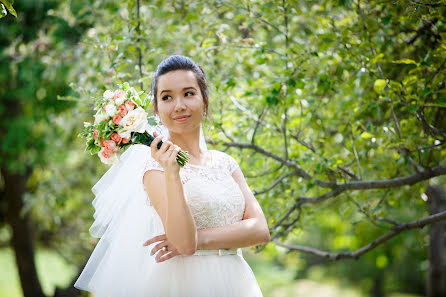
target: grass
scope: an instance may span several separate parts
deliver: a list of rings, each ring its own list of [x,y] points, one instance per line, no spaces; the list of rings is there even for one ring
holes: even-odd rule
[[[307,296],[322,297],[369,297],[359,289],[345,283],[347,282],[339,279],[320,278],[321,271],[314,271],[314,273],[309,273],[309,279],[304,279],[294,280],[294,271],[282,268],[269,261],[265,260],[262,255],[255,254],[247,249],[244,249],[242,254],[251,267],[262,290],[264,297],[302,297]],[[67,286],[76,272],[76,267],[65,262],[63,258],[55,252],[46,250],[38,249],[36,257],[36,263],[39,277],[44,293],[48,296],[52,296],[56,286],[63,287]],[[0,297],[23,297],[17,269],[15,265],[14,252],[9,248],[0,248]],[[419,296],[395,293],[387,295],[389,297],[419,297]],[[324,268],[318,267],[319,270]]]
[[[53,251],[38,249],[36,256],[36,262],[37,270],[42,289],[46,295],[50,296],[53,295],[56,286],[63,287],[67,286],[76,272],[76,267],[73,266],[66,263],[63,258]],[[12,249],[8,248],[1,248],[0,251],[0,273],[0,297],[21,297],[23,296],[17,268],[15,264],[15,257]]]
[[[304,279],[294,280],[294,271],[288,269],[284,269],[268,261],[263,260],[261,255],[244,250],[244,257],[251,267],[256,277],[263,294],[266,297],[302,297],[306,296],[341,297],[366,297],[359,288],[354,288],[349,286],[345,286],[340,280],[334,279],[325,279],[321,280],[317,279]]]

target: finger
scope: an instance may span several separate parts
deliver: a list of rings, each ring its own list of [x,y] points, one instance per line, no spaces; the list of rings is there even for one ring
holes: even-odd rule
[[[179,255],[179,253],[175,252],[171,252],[162,257],[160,257],[159,262],[162,262]]]
[[[164,251],[160,250],[156,255],[155,258],[156,262],[160,262],[162,256],[170,252],[171,251]]]
[[[177,149],[172,145],[169,149],[169,159],[175,158],[179,150]]]
[[[152,250],[150,255],[152,256],[153,255],[158,251],[164,247],[166,247],[168,250],[168,245],[167,241],[164,241],[160,243],[155,246]]]
[[[152,150],[152,154],[157,151],[159,150],[157,148],[156,150],[158,143],[162,140],[162,136],[161,135],[157,135],[159,136],[156,136],[154,140],[152,142],[150,146]]]
[[[159,150],[160,153],[162,154],[166,152],[172,145],[172,142],[168,141],[167,141],[163,142],[163,143],[160,149]]]
[[[150,245],[151,244],[155,242],[167,239],[166,235],[164,234],[160,235],[159,235],[152,238],[146,241],[143,245],[144,246]]]
[[[177,148],[173,148],[169,157],[169,159],[173,160],[172,161],[172,162],[176,162],[176,158],[180,150],[178,146]]]

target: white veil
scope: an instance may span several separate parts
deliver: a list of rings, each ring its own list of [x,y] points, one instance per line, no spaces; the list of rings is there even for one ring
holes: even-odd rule
[[[155,258],[149,254],[154,245],[143,246],[144,242],[153,237],[164,233],[163,224],[155,209],[151,206],[143,184],[143,178],[147,163],[151,156],[151,148],[145,145],[137,144],[131,146],[122,154],[118,162],[111,167],[92,188],[95,198],[92,203],[95,210],[93,223],[89,230],[90,235],[100,239],[92,253],[85,267],[74,285],[76,288],[92,292],[97,297],[120,297],[124,296],[141,297],[150,295],[150,288],[147,287],[148,279],[155,264]],[[200,150],[208,151],[202,126],[200,126]],[[154,129],[168,139],[169,135],[167,128],[163,126],[158,126]],[[147,127],[148,132],[153,132],[153,128]]]

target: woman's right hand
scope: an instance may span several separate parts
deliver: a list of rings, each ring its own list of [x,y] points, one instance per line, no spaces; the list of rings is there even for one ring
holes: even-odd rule
[[[159,150],[157,147],[158,143],[162,140],[162,135],[156,132],[154,132],[155,139],[152,142],[150,146],[151,148],[151,155],[163,168],[166,173],[173,172],[171,173],[179,172],[180,167],[176,159],[178,153],[181,149],[180,147],[174,144],[170,141],[164,141]]]

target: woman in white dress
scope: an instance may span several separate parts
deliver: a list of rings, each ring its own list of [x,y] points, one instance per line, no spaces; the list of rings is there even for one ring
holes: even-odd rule
[[[158,66],[152,85],[155,111],[168,133],[157,136],[150,146],[134,145],[122,155],[119,163],[113,166],[93,188],[97,198],[92,202],[95,207],[95,221],[89,232],[94,236],[101,238],[74,287],[92,292],[98,297],[134,297],[261,297],[262,293],[251,269],[244,259],[240,248],[266,243],[270,240],[269,230],[262,210],[249,188],[236,161],[226,153],[215,150],[207,150],[200,123],[207,112],[209,101],[205,73],[191,58],[175,55],[166,59]],[[175,160],[178,150],[187,150],[191,159],[182,169]],[[160,149],[155,148],[164,135],[164,141]]]

